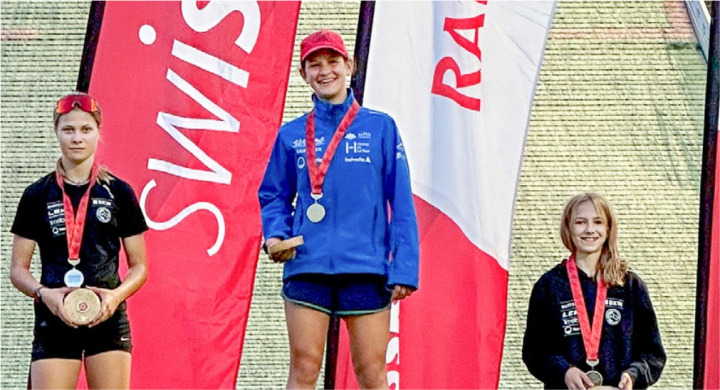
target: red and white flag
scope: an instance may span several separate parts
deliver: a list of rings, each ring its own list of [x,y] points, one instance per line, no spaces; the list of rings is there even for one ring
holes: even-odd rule
[[[257,190],[282,117],[300,2],[213,1],[209,2],[107,2],[105,8],[88,91],[98,99],[104,113],[99,160],[135,188],[151,230],[146,235],[149,269],[148,283],[128,302],[134,348],[131,384],[133,388],[234,388],[241,355],[261,238],[261,231]]]
[[[554,10],[554,1],[534,2],[453,1],[449,2],[378,2],[375,6],[363,105],[389,113],[397,122],[408,157],[420,231],[421,256],[420,289],[415,295],[392,306],[391,337],[387,350],[388,377],[391,388],[494,388],[498,385],[505,329],[509,256],[513,211],[530,113],[546,40]],[[347,348],[347,336],[343,334],[339,354],[337,383],[339,388],[356,386]]]

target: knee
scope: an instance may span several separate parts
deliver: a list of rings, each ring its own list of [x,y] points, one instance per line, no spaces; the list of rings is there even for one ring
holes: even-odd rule
[[[354,364],[355,373],[361,388],[368,389],[384,389],[388,387],[386,373],[386,365],[384,359],[380,358],[380,359],[361,361]]]
[[[291,379],[296,383],[314,386],[317,380],[322,364],[323,355],[320,352],[319,354],[306,352],[296,352],[291,354],[290,375]]]

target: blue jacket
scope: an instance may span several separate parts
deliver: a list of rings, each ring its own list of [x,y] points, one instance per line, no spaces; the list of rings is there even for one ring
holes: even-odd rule
[[[305,147],[306,114],[282,126],[277,137],[259,192],[264,237],[285,239],[300,235],[304,236],[304,244],[298,247],[296,258],[284,264],[284,278],[303,273],[337,274],[346,273],[370,273],[388,276],[388,285],[405,285],[418,288],[419,249],[417,224],[406,156],[395,122],[386,114],[362,107],[338,147],[329,167],[323,186],[323,196],[319,202],[327,211],[325,218],[318,223],[311,223],[306,216],[306,208],[313,204]],[[354,98],[351,90],[343,104],[335,105],[312,96],[315,104],[316,158],[321,159],[335,131]]]

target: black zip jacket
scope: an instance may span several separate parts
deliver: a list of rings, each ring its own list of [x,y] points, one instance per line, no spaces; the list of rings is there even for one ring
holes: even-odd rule
[[[599,352],[600,364],[594,368],[603,375],[603,385],[618,386],[622,372],[628,372],[632,378],[634,390],[646,388],[658,380],[665,364],[666,356],[661,340],[656,318],[646,285],[635,273],[627,271],[624,286],[608,287]],[[523,360],[531,374],[544,383],[545,388],[567,388],[564,381],[565,372],[574,365],[587,373],[590,369],[586,362],[586,356],[577,315],[564,260],[546,273],[536,282],[531,295],[523,344]],[[587,276],[582,270],[578,269],[579,276],[590,321],[592,325],[596,293],[596,282]]]

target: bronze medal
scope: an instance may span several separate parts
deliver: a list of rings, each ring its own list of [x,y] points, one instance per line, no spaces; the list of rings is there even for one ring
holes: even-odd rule
[[[593,386],[598,386],[602,385],[603,381],[603,377],[602,376],[599,372],[594,370],[589,370],[586,374],[593,384]]]

